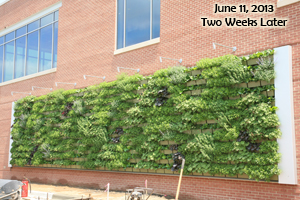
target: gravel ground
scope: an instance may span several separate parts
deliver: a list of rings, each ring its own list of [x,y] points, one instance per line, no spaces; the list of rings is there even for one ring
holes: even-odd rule
[[[45,199],[41,197],[39,192],[53,193],[53,195],[52,199],[54,200],[81,199],[82,197],[85,198],[89,197],[89,194],[95,200],[107,200],[107,193],[103,190],[99,190],[83,188],[64,186],[60,186],[41,184],[31,184],[33,193],[28,196],[31,198],[24,198],[24,200],[38,200],[38,199],[42,200]],[[123,192],[118,192],[110,191],[109,196],[109,200],[125,200],[125,193]],[[153,195],[148,199],[151,200],[158,200],[175,199],[174,197],[159,195]]]

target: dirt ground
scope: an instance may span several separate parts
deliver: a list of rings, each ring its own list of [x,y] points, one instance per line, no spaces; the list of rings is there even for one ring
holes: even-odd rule
[[[53,198],[51,199],[56,200],[63,199],[61,200],[72,199],[78,199],[85,198],[89,197],[89,194],[95,200],[107,200],[107,193],[103,190],[99,190],[83,188],[64,186],[60,186],[41,184],[31,184],[31,190],[34,191],[43,192],[54,193]],[[109,196],[109,200],[125,200],[125,194],[124,192],[120,192],[110,191]],[[175,199],[174,197],[159,195],[153,195],[148,199],[151,200],[158,200]],[[32,200],[39,199],[37,196],[38,193],[33,192],[28,199]],[[39,198],[42,199],[44,198]]]

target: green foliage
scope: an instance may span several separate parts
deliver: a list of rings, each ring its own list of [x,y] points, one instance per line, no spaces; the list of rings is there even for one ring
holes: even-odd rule
[[[203,134],[197,134],[192,141],[189,141],[186,146],[185,151],[185,152],[198,151],[202,154],[202,156],[208,160],[212,160],[212,156],[215,148],[214,140],[212,134],[210,133],[205,133]]]
[[[81,140],[82,143],[84,143],[99,147],[100,147],[106,143],[107,143],[108,140],[107,135],[107,130],[104,128],[100,126],[96,126],[91,123],[87,118],[82,118],[78,120],[78,130],[83,136],[83,138]]]
[[[168,72],[168,76],[170,77],[171,81],[171,83],[175,84],[179,84],[184,83],[187,81],[187,75],[188,74],[184,73],[185,69],[185,67],[174,67],[170,68]]]
[[[84,106],[83,101],[81,100],[78,100],[74,101],[73,109],[76,114],[79,115],[83,114],[85,109]]]
[[[132,76],[124,74],[119,75],[117,81],[105,82],[82,89],[65,90],[57,90],[46,95],[38,97],[29,96],[16,102],[15,107],[15,120],[11,134],[14,140],[12,147],[12,164],[21,166],[30,165],[52,164],[61,166],[72,165],[80,165],[86,169],[96,169],[100,166],[110,170],[114,169],[133,167],[141,169],[171,169],[171,164],[167,161],[172,159],[172,155],[164,153],[173,146],[167,144],[166,140],[177,144],[178,151],[184,154],[186,159],[185,175],[193,172],[228,175],[247,174],[251,179],[262,180],[269,180],[271,176],[278,175],[280,171],[277,166],[280,158],[276,139],[280,137],[279,120],[275,112],[277,108],[271,105],[275,97],[267,97],[266,92],[276,89],[272,84],[253,88],[246,88],[243,83],[254,81],[265,81],[270,82],[275,77],[274,70],[274,63],[270,60],[263,58],[273,54],[271,50],[252,54],[249,58],[260,58],[258,65],[248,67],[244,65],[248,58],[239,58],[233,55],[228,55],[211,59],[207,58],[199,61],[195,67],[187,69],[183,66],[166,68],[156,71],[153,76],[144,77],[138,73]],[[259,144],[259,150],[252,152],[248,151],[247,147],[253,143]],[[245,141],[238,140],[240,134],[246,132],[250,138]],[[196,75],[192,75],[194,70],[198,70]],[[77,159],[84,159],[84,161],[74,161]],[[137,162],[131,162],[133,158]],[[193,94],[197,90],[197,95]]]
[[[272,165],[261,166],[251,165],[246,165],[244,169],[244,173],[246,173],[249,177],[250,179],[254,179],[258,181],[260,180],[264,180],[269,181],[271,176],[275,175],[279,175],[280,173],[280,169],[278,169],[278,165],[276,164]]]
[[[227,55],[223,56],[211,59],[210,58],[206,58],[201,60],[196,64],[196,68],[191,69],[193,70],[200,69],[204,69],[208,68],[221,66],[224,62],[228,62],[233,61],[240,58],[238,58],[233,55]]]
[[[254,75],[256,80],[266,80],[268,82],[275,78],[274,61],[269,58],[269,59],[260,58],[259,61],[258,66],[256,68]]]
[[[276,52],[273,50],[269,49],[261,52],[257,52],[251,55],[242,57],[241,59],[244,61],[251,59],[263,57],[266,57],[274,54]]]

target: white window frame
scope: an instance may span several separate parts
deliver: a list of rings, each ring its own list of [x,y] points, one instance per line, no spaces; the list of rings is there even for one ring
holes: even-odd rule
[[[120,54],[126,52],[141,48],[151,45],[155,44],[160,43],[160,37],[152,39],[152,13],[154,12],[150,12],[150,39],[146,41],[142,42],[132,45],[125,47],[125,38],[126,38],[125,34],[126,30],[125,29],[126,24],[124,21],[124,45],[123,43],[124,47],[123,48],[117,49],[117,38],[118,34],[117,30],[118,18],[118,0],[116,0],[116,5],[115,30],[115,48],[114,55]],[[126,20],[126,14],[125,10],[126,6],[126,0],[124,0],[124,20]],[[153,9],[152,2],[151,0],[151,9]]]
[[[298,2],[300,2],[300,0],[278,0],[277,4],[277,8],[278,8],[292,4]]]
[[[57,71],[57,68],[53,68],[51,69],[39,72],[29,75],[14,79],[0,83],[0,87],[5,85],[9,85],[10,84],[19,82],[33,78],[41,76],[48,74],[53,73]]]

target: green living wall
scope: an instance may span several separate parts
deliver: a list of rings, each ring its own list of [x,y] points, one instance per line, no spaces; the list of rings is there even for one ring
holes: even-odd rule
[[[245,178],[260,180],[273,180],[280,172],[278,165],[279,159],[277,138],[282,134],[278,128],[279,124],[274,105],[274,65],[272,57],[273,51],[269,50],[241,58],[232,55],[228,55],[212,59],[201,59],[194,68],[174,67],[156,71],[153,75],[145,77],[139,74],[129,76],[122,74],[114,82],[105,82],[82,89],[58,90],[40,97],[31,96],[18,100],[15,105],[15,120],[11,134],[13,138],[11,163],[15,166],[29,166],[65,168],[160,173],[177,173],[171,171],[172,163],[172,153],[181,152],[186,157],[185,174],[194,175]]]

